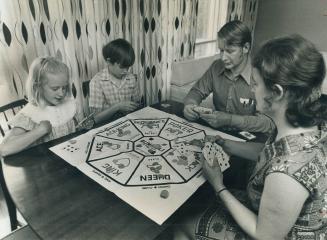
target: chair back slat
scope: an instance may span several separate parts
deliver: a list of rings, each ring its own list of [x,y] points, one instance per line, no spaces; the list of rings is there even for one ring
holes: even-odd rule
[[[23,106],[27,104],[27,102],[25,99],[21,99],[0,107],[0,134],[1,132],[0,140],[2,140],[5,135],[11,128],[11,127],[8,123],[8,121],[12,119],[23,107]]]

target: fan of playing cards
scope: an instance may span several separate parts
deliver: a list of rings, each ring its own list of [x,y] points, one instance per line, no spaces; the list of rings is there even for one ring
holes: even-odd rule
[[[225,152],[221,146],[213,142],[206,142],[202,150],[203,155],[206,160],[211,167],[213,166],[213,162],[216,157],[217,159],[219,164],[222,172],[226,170],[230,166],[229,161],[229,155]]]

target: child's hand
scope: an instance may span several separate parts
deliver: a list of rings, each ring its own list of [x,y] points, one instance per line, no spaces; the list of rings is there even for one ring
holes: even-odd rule
[[[93,112],[79,122],[78,123],[76,126],[76,130],[78,131],[83,130],[89,130],[94,126],[96,122],[95,121],[95,116],[94,118],[95,112]]]
[[[40,122],[38,126],[38,130],[39,129],[45,134],[47,134],[51,132],[52,130],[52,126],[50,122],[46,120],[44,120]]]
[[[80,123],[76,126],[77,131],[84,130],[89,130],[94,126],[95,122],[94,118],[92,117],[90,118],[89,118]]]
[[[193,104],[188,104],[184,106],[184,110],[183,111],[185,118],[191,121],[194,121],[198,119],[199,118],[199,114],[193,110],[197,106]]]
[[[118,110],[119,111],[124,112],[124,113],[133,111],[137,109],[138,108],[138,104],[134,102],[130,101],[124,101],[126,102],[121,102],[117,104]]]

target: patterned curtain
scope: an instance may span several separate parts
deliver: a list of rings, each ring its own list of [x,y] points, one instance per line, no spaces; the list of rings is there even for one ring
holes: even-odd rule
[[[195,40],[197,5],[198,0],[9,0],[0,0],[0,89],[12,92],[10,100],[25,97],[25,82],[31,62],[38,56],[57,56],[70,67],[72,83],[76,89],[76,97],[81,115],[88,113],[87,97],[82,87],[83,82],[89,80],[101,69],[105,66],[101,51],[103,45],[116,38],[124,38],[132,43],[136,54],[136,61],[132,69],[138,77],[140,88],[143,95],[144,102],[148,105],[162,100],[169,99],[171,62],[193,57]]]
[[[228,21],[235,20],[240,20],[246,23],[248,27],[252,30],[252,34],[253,34],[255,26],[256,20],[259,1],[260,0],[229,0],[227,17]]]

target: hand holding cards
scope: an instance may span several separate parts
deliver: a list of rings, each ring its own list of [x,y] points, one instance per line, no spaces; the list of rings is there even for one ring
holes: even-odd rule
[[[217,158],[219,164],[222,172],[226,170],[230,166],[229,161],[229,156],[222,148],[222,147],[215,143],[210,142],[206,142],[202,151],[204,157],[210,166],[212,167],[214,162],[214,159]]]
[[[199,114],[212,114],[213,112],[213,110],[212,109],[199,106],[197,106],[192,109]]]

